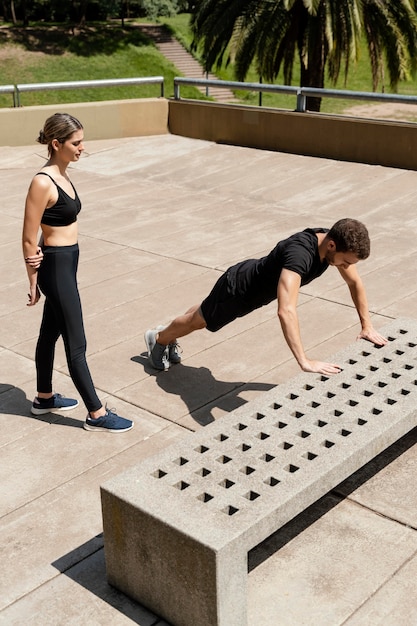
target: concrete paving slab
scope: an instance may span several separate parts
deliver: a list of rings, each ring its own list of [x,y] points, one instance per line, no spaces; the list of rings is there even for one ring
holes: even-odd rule
[[[383,315],[391,316],[394,318],[402,316],[407,311],[413,311],[417,310],[417,291],[413,291],[413,292],[406,296],[405,298],[397,300],[391,304],[386,308],[381,309],[380,313]]]
[[[88,142],[88,157],[84,170],[107,175],[111,166],[112,175],[116,176],[122,173],[139,170],[150,165],[154,166],[158,163],[158,166],[166,160],[180,159],[183,155],[188,156],[195,151],[206,150],[211,143],[200,140],[194,140],[191,145],[189,139],[168,134],[158,136],[142,137],[140,141],[125,140],[121,144],[119,139],[95,141]]]
[[[10,386],[19,385],[34,378],[34,367],[33,360],[22,356],[13,351],[2,349],[0,353],[0,379],[2,385],[9,384]],[[13,378],[10,378],[10,382],[7,384],[7,380],[11,372],[13,372]]]
[[[265,559],[250,572],[248,579],[248,625],[253,626],[270,626],[274,624],[289,626],[296,624],[321,624],[342,625],[361,606],[381,588],[381,594],[386,591],[392,576],[414,556],[417,548],[416,535],[414,531],[381,516],[377,518],[372,512],[349,501],[338,502],[336,498],[329,496],[313,509],[311,522],[300,534],[292,535],[297,532],[291,524],[262,545]],[[407,582],[413,597],[417,589],[416,578]],[[252,560],[259,562],[260,554],[252,554]],[[268,549],[275,554],[268,558]],[[415,606],[410,613],[415,615]],[[378,623],[371,620],[368,624]]]
[[[21,306],[19,310],[13,310],[8,314],[2,316],[0,328],[0,345],[7,348],[12,347],[26,340],[32,339],[38,335],[42,315],[42,311],[41,307],[27,307],[27,284],[24,290],[22,282],[17,288],[18,296],[14,295],[14,303],[19,297]]]
[[[410,598],[416,597],[417,563],[417,556],[415,555],[399,569],[391,579],[383,586],[368,600],[345,622],[347,626],[367,626],[370,624],[385,624],[388,626],[395,626],[400,624],[409,625],[417,623],[417,607],[415,603],[410,602]]]
[[[0,169],[8,170],[12,170],[16,168],[21,169],[27,167],[37,168],[35,167],[45,162],[46,158],[44,149],[38,143],[34,143],[26,146],[15,146],[17,147],[5,146],[2,147],[2,157],[0,165]]]
[[[162,626],[163,622],[155,615],[108,585],[105,578],[105,568],[104,553],[102,549],[81,560],[77,564],[31,591],[3,610],[0,616],[0,623],[9,626],[20,626],[25,623],[34,626],[54,626],[61,624],[67,626],[76,626],[81,624],[123,626],[134,624],[141,626]]]
[[[215,143],[206,142],[204,150],[194,151],[180,160],[160,162],[158,169],[148,167],[141,170],[142,174],[151,180],[154,184],[159,183],[163,185],[172,184],[181,186],[185,183],[192,189],[198,191],[214,191],[217,174],[227,172],[232,177],[237,160],[240,165],[249,164],[256,177],[257,167],[264,174],[267,167],[270,175],[277,172],[278,161],[273,159],[270,166],[267,151],[253,151],[246,148],[233,147],[225,145],[221,156]]]
[[[216,280],[216,275],[208,272],[206,268],[174,260],[161,260],[153,256],[153,262],[131,271],[130,262],[124,264],[124,268],[129,267],[129,271],[115,276],[103,274],[101,280],[97,277],[95,282],[89,282],[88,289],[80,285],[85,316],[97,315],[98,312],[116,307],[134,301],[144,300],[151,295],[156,299],[160,293],[162,314],[166,315],[165,311],[166,307],[164,294],[166,289],[173,287],[186,293],[191,287],[202,282],[204,274],[204,283]],[[140,278],[138,281],[138,272],[140,268]],[[118,271],[122,272],[122,265]]]
[[[1,231],[0,239],[0,243],[3,245],[8,244],[11,240],[15,241],[17,237],[21,237],[21,220],[14,218],[5,215],[4,220],[4,226]],[[3,225],[3,218],[2,223]]]
[[[350,214],[352,208],[361,210],[364,221],[378,224],[375,219],[380,211],[386,211],[391,202],[397,208],[397,214],[391,213],[391,221],[379,224],[379,226],[388,228],[392,220],[396,221],[398,217],[398,207],[405,208],[405,215],[408,215],[407,206],[416,183],[416,171],[405,171],[392,168],[375,168],[370,165],[367,170],[360,170],[365,176],[361,177],[359,169],[356,173],[361,178],[356,186],[351,189],[347,194],[341,193],[335,204],[338,215]],[[352,178],[352,184],[357,179]]]
[[[221,271],[238,260],[267,253],[279,239],[307,226],[331,225],[337,218],[352,215],[366,222],[372,237],[372,257],[358,266],[378,315],[372,316],[377,329],[393,318],[411,315],[416,310],[415,197],[415,172],[220,145],[170,135],[87,142],[87,155],[69,172],[82,200],[79,279],[87,332],[89,364],[101,398],[139,418],[139,426],[119,438],[100,438],[80,429],[86,410],[81,406],[65,417],[51,414],[36,420],[28,416],[35,389],[34,352],[42,309],[26,309],[26,273],[19,254],[24,199],[31,177],[45,162],[45,150],[36,145],[3,149],[0,158],[0,278],[0,416],[2,427],[2,482],[9,514],[0,518],[0,550],[8,569],[7,605],[0,613],[1,624],[79,624],[87,614],[93,623],[146,623],[150,614],[104,584],[100,538],[101,528],[98,488],[102,471],[116,474],[168,444],[171,440],[217,419],[298,373],[298,367],[284,344],[273,304],[214,334],[206,332],[183,338],[184,366],[173,368],[160,386],[144,355],[143,333],[148,327],[166,322],[206,295]],[[374,564],[366,545],[362,566],[368,577],[360,594],[360,548],[353,546],[355,578],[350,582],[351,567],[338,552],[342,530],[329,537],[328,514],[323,513],[323,524],[316,524],[310,538],[302,526],[292,543],[292,563],[288,580],[280,568],[282,549],[267,561],[277,559],[259,592],[260,615],[283,615],[295,609],[300,623],[310,623],[310,607],[320,616],[316,622],[338,626],[338,615],[389,622],[392,615],[404,616],[405,624],[414,623],[414,592],[407,585],[414,570],[412,549],[407,560],[390,561],[396,532],[388,531],[387,556],[381,577],[379,556]],[[411,445],[366,483],[331,496],[349,506],[348,524],[341,523],[350,541],[357,517],[361,530],[369,526],[369,547],[375,544],[382,520],[390,524],[410,523],[408,538],[415,534],[415,444]],[[299,303],[302,334],[309,348],[325,357],[347,346],[355,336],[359,325],[347,291],[336,271],[329,272],[303,289]],[[314,545],[327,546],[336,555],[331,564],[353,589],[335,595],[333,586],[317,588],[317,573],[310,560]],[[75,393],[67,373],[62,343],[58,341],[55,378],[56,390],[70,396]],[[272,337],[278,353],[261,359],[256,351],[265,349],[264,336]],[[302,583],[308,591],[305,604],[290,591]],[[368,581],[381,581],[375,592]],[[153,615],[153,626],[165,624]],[[128,389],[136,391],[127,403]],[[407,539],[399,543],[403,555]],[[304,537],[313,546],[305,550]],[[381,551],[386,539],[380,534]]]
[[[106,246],[104,245],[102,254],[97,264],[97,257],[93,259],[85,261],[80,268],[79,277],[79,284],[80,290],[88,286],[96,286],[102,284],[106,281],[114,279],[121,283],[125,277],[136,276],[136,281],[135,286],[137,290],[137,273],[148,266],[156,263],[155,257],[139,251],[126,248],[121,248],[116,251],[113,248],[106,251]],[[99,301],[106,302],[107,290],[104,288]],[[124,302],[122,295],[117,303],[119,304]]]
[[[138,431],[142,430],[142,438],[131,441],[129,447],[116,449],[106,459],[97,452],[101,445],[98,434],[87,440],[93,463],[81,473],[72,473],[66,464],[66,475],[54,489],[49,482],[38,496],[32,494],[21,507],[16,507],[0,519],[0,536],[2,548],[2,577],[0,583],[1,608],[12,604],[27,594],[42,587],[47,582],[55,579],[60,572],[65,572],[103,547],[99,486],[104,477],[110,477],[135,464],[140,459],[155,453],[183,436],[183,428],[163,424],[159,430],[155,429],[156,419],[153,430],[137,425]],[[32,470],[22,459],[25,473]],[[65,615],[65,605],[58,612]],[[59,452],[64,460],[65,456],[61,447]],[[60,447],[59,440],[55,447]]]
[[[417,442],[417,429],[413,429],[409,435],[390,447],[388,452],[375,458],[362,471],[355,474],[339,486],[336,491],[344,497],[348,497],[353,501],[390,519],[411,528],[417,529],[417,496],[415,486],[415,457]]]
[[[24,505],[24,503],[40,497],[43,492],[53,490],[63,483],[81,474],[101,463],[110,456],[121,453],[139,441],[164,428],[164,422],[151,413],[145,414],[133,404],[129,405],[118,399],[108,396],[102,400],[107,402],[109,407],[117,407],[120,414],[129,419],[133,419],[135,423],[134,429],[117,437],[112,437],[107,433],[87,433],[82,427],[86,412],[81,406],[71,411],[71,415],[55,416],[48,422],[41,416],[42,428],[37,428],[8,443],[2,447],[2,464],[0,468],[1,500],[1,515],[4,515]],[[50,440],[55,443],[46,456],[44,450],[50,448]]]
[[[0,434],[0,446],[4,446],[3,453],[6,448],[6,444],[13,442],[22,442],[24,438],[44,427],[59,421],[62,417],[57,413],[50,413],[40,416],[33,416],[30,411],[33,399],[36,394],[36,381],[34,374],[32,361],[32,375],[19,383],[13,379],[15,385],[6,382],[0,384],[0,413],[3,417],[4,422]],[[55,381],[57,391],[68,397],[76,397],[74,386],[69,377],[56,372]],[[78,419],[85,419],[85,408],[76,408],[67,414],[66,422],[77,427],[82,423]],[[7,489],[6,482],[1,489]],[[3,467],[4,472],[8,469]],[[7,378],[1,379],[7,381]]]

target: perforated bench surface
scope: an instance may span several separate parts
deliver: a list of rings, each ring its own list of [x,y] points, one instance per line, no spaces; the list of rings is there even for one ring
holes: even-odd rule
[[[363,341],[356,342],[330,359],[343,367],[341,374],[333,376],[302,374],[275,388],[110,481],[102,489],[104,533],[108,577],[111,583],[145,604],[172,623],[192,626],[245,624],[245,582],[247,570],[247,552],[415,426],[417,414],[417,321],[403,319],[391,323],[380,331],[390,339],[382,349]],[[115,529],[115,519],[122,521],[124,529],[121,537]]]

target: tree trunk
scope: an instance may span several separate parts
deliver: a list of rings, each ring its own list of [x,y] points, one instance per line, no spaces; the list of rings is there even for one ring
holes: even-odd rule
[[[22,14],[23,26],[26,27],[29,25],[28,15],[27,10],[27,5],[26,0],[22,0],[21,4]]]
[[[11,14],[12,22],[14,25],[17,25],[17,22],[15,13],[14,0],[11,0],[10,5],[10,10]]]
[[[324,88],[325,69],[328,51],[327,48],[327,42],[325,34],[325,19],[321,14],[324,9],[322,4],[315,17],[310,17],[309,34],[307,57],[307,64],[300,55],[301,70],[300,81],[301,86],[319,88]],[[321,97],[307,97],[306,102],[306,109],[310,111],[319,112],[321,107]]]
[[[121,24],[122,28],[124,28],[125,22],[125,7],[126,3],[125,0],[122,0],[121,5]]]
[[[309,67],[311,66],[305,67],[301,66],[301,86],[305,87],[324,88],[324,67],[322,72],[317,66]],[[306,110],[316,112],[320,112],[321,104],[321,97],[307,96],[306,101]]]
[[[80,13],[79,26],[81,27],[85,26],[86,20],[86,16],[88,0],[81,0],[80,5]]]

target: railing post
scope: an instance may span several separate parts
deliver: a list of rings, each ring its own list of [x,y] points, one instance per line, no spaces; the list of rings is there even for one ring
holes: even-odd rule
[[[303,94],[302,89],[298,89],[300,90],[297,90],[297,96],[296,111],[299,112],[305,112],[306,110],[306,96]]]
[[[175,100],[179,100],[180,98],[180,86],[175,80],[174,83],[174,98]]]

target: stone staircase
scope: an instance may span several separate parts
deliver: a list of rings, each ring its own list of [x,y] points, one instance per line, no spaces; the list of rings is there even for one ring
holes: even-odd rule
[[[151,24],[140,24],[139,26],[142,32],[148,37],[153,40],[161,53],[170,61],[174,64],[184,77],[189,78],[218,80],[218,77],[210,73],[207,76],[199,62],[187,51],[179,41],[175,39],[165,27],[161,25]],[[217,87],[210,87],[207,94],[205,87],[197,87],[203,94],[211,97],[219,102],[227,102],[236,101],[236,98],[231,90]]]

